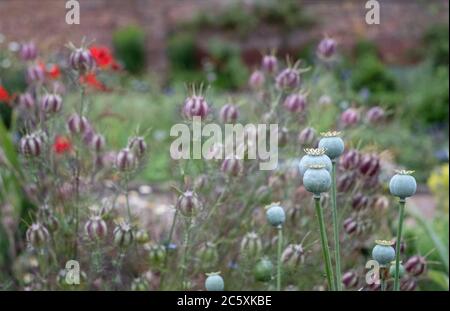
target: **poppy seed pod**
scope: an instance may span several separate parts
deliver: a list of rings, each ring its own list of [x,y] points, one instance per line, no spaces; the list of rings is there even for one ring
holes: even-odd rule
[[[263,73],[259,70],[255,70],[251,75],[248,83],[251,89],[256,90],[261,89],[263,86],[265,82],[265,77]]]
[[[95,152],[99,152],[103,150],[105,146],[106,142],[104,136],[100,134],[94,134],[92,138],[91,140],[90,138],[90,144],[92,148]]]
[[[303,179],[303,183],[305,187],[308,191],[312,193],[316,196],[319,196],[321,193],[326,192],[330,189],[331,185],[331,178],[330,174],[326,169],[324,165],[311,165],[304,174]]]
[[[26,68],[26,79],[28,83],[36,82],[40,82],[44,80],[45,78],[45,73],[43,67],[39,65],[32,65]]]
[[[392,263],[391,261],[391,267],[390,265],[389,272],[390,276],[394,278],[395,276],[396,268],[396,264],[394,260]],[[401,262],[400,261],[399,270],[399,278],[401,278],[405,275],[406,271],[404,266],[403,266]]]
[[[278,61],[275,55],[264,55],[262,58],[261,64],[261,68],[266,72],[270,74],[273,74],[277,72],[278,68]]]
[[[38,53],[36,45],[35,46],[34,42],[30,42],[26,43],[23,43],[20,47],[19,53],[20,57],[23,61],[30,61],[36,59]]]
[[[287,246],[287,248],[282,252],[281,259],[281,260],[285,266],[292,268],[298,267],[300,264],[304,263],[305,257],[305,252],[302,245],[300,244],[291,244]]]
[[[107,225],[105,221],[99,216],[93,216],[89,218],[89,219],[86,223],[84,228],[87,236],[90,240],[94,241],[101,240],[105,238],[107,234]]]
[[[375,242],[377,245],[373,248],[372,253],[372,258],[376,261],[382,266],[385,266],[395,259],[395,250],[392,246],[393,242],[389,241],[377,240]]]
[[[208,104],[203,96],[194,94],[186,99],[184,103],[183,111],[186,118],[191,119],[194,117],[199,117],[203,119],[208,115],[209,109]]]
[[[256,264],[253,270],[253,273],[256,280],[262,282],[267,282],[271,280],[272,278],[273,269],[273,265],[271,261],[267,258],[261,258]]]
[[[62,97],[57,94],[45,94],[42,99],[41,104],[41,110],[46,113],[56,113],[60,111],[62,107]]]
[[[148,255],[149,261],[151,265],[157,267],[161,265],[164,261],[166,256],[166,249],[167,248],[162,245],[158,244],[152,244],[148,249]]]
[[[385,113],[384,109],[378,106],[377,106],[370,108],[367,112],[366,116],[366,120],[370,123],[374,124],[380,122],[384,117]]]
[[[123,172],[125,172],[130,171],[134,169],[136,165],[136,159],[134,155],[129,148],[125,148],[123,149],[117,153],[115,161],[115,165],[117,169]]]
[[[322,39],[318,45],[317,48],[316,52],[319,57],[320,58],[326,60],[330,59],[335,53],[337,44],[335,40],[331,38],[327,37],[323,39]]]
[[[232,104],[226,104],[221,108],[219,113],[219,117],[222,123],[235,123],[237,119],[239,116],[239,112],[237,106],[236,106]]]
[[[90,51],[88,49],[82,48],[77,48],[72,51],[69,57],[69,61],[70,65],[73,69],[77,71],[81,74],[83,74],[90,71],[94,69],[95,65],[95,62]]]
[[[411,174],[415,171],[411,171],[399,170],[401,171],[396,171],[396,175],[392,177],[389,184],[389,188],[392,195],[399,197],[400,199],[404,199],[411,196],[415,194],[417,188],[417,184],[415,178]]]
[[[359,116],[359,112],[354,108],[348,108],[348,109],[344,111],[341,115],[340,119],[343,125],[346,127],[352,126],[358,123],[360,118]]]
[[[207,291],[223,291],[224,289],[224,282],[223,278],[219,275],[219,272],[215,273],[213,273],[207,274],[207,277],[205,281],[205,287]]]
[[[221,165],[221,171],[227,175],[235,177],[240,175],[243,171],[243,164],[242,160],[235,158],[227,158],[225,159],[224,159]]]
[[[26,110],[30,110],[34,107],[35,103],[33,96],[29,93],[25,93],[18,96],[18,103],[20,107]]]
[[[426,269],[427,263],[425,258],[421,256],[417,255],[410,257],[406,262],[404,266],[407,272],[412,275],[414,276],[418,276],[424,273]]]
[[[355,288],[358,284],[358,277],[355,271],[349,271],[345,273],[344,273],[342,277],[342,282],[345,288],[348,289]]]
[[[131,225],[125,222],[122,222],[116,226],[113,232],[113,240],[116,245],[120,247],[126,247],[132,244],[134,239],[134,236],[133,231]]]
[[[340,133],[340,132],[333,131],[331,132],[321,133],[322,137],[319,142],[319,148],[321,148],[325,149],[325,154],[332,160],[334,160],[339,157],[343,153],[344,149],[344,141],[339,137]]]
[[[259,236],[254,232],[248,232],[243,238],[240,245],[240,250],[242,255],[251,258],[255,258],[259,256],[261,254],[262,250],[262,242]]]
[[[363,194],[362,193],[358,193],[354,195],[352,199],[352,208],[357,211],[362,210],[367,207],[369,202],[369,198]]]
[[[332,163],[330,159],[325,153],[325,149],[321,148],[314,149],[312,148],[306,148],[304,150],[306,154],[307,155],[303,156],[299,163],[299,168],[300,174],[303,178],[307,169],[312,165],[324,165],[326,170],[330,173],[332,168]]]
[[[312,146],[315,140],[316,136],[316,132],[313,128],[309,127],[305,127],[299,134],[298,139],[299,144],[303,146]]]
[[[296,93],[294,94],[288,95],[284,101],[283,106],[290,112],[295,113],[299,113],[303,112],[305,108],[307,103],[305,94],[300,93]]]
[[[280,90],[292,90],[300,86],[301,83],[300,74],[299,70],[298,70],[295,65],[294,67],[290,67],[286,68],[279,73],[276,78],[276,87]]]
[[[129,140],[128,147],[134,154],[139,160],[141,158],[146,154],[147,150],[147,145],[144,138],[145,137],[133,137]]]
[[[286,217],[285,212],[283,208],[277,204],[274,203],[274,204],[268,207],[266,211],[266,216],[267,220],[272,226],[277,227],[281,226],[284,224]]]
[[[68,131],[73,135],[83,134],[89,132],[89,131],[91,127],[89,122],[86,117],[79,115],[75,113],[70,116],[69,117],[66,124],[67,126]]]
[[[359,170],[361,174],[367,177],[371,177],[375,176],[379,173],[380,169],[380,161],[379,157],[375,154],[366,154],[361,157],[361,158],[359,166]]]
[[[29,157],[38,157],[41,153],[43,145],[42,139],[37,135],[34,132],[33,134],[29,134],[21,138],[20,143],[20,151],[24,156]]]
[[[179,196],[177,203],[177,208],[183,216],[190,217],[197,215],[201,208],[201,203],[196,193],[192,191],[187,191],[185,192]]]
[[[50,237],[50,236],[49,232],[47,228],[41,224],[37,223],[35,223],[30,226],[26,232],[26,238],[28,243],[34,247],[39,248],[43,246],[49,241]]]
[[[350,218],[345,219],[343,223],[344,231],[349,235],[357,231],[358,227],[357,221],[352,217],[348,217]]]
[[[346,152],[340,157],[340,162],[339,160],[340,167],[346,170],[351,170],[357,168],[359,165],[361,157],[360,153],[356,150],[355,149],[351,149]]]

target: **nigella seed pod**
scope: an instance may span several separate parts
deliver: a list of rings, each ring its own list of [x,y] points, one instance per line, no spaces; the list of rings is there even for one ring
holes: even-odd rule
[[[35,59],[36,59],[38,51],[36,45],[35,46],[34,42],[29,42],[27,43],[23,43],[20,47],[19,53],[20,57],[23,61],[31,61]]]
[[[134,236],[132,228],[130,224],[125,222],[122,222],[116,226],[113,232],[113,240],[115,244],[119,247],[126,247],[132,244],[134,239]]]
[[[358,123],[360,118],[359,116],[359,112],[354,108],[348,108],[348,109],[344,111],[341,115],[340,119],[342,123],[345,127],[349,127],[354,125]]]
[[[385,113],[384,109],[378,106],[376,106],[371,108],[367,111],[366,118],[366,119],[369,123],[374,124],[379,123],[384,117]]]
[[[392,177],[389,184],[389,188],[392,195],[399,197],[400,199],[404,199],[410,197],[416,193],[417,185],[415,178],[411,174],[415,171],[398,170],[400,171],[396,171],[396,175]]]
[[[104,136],[100,134],[94,134],[91,140],[90,139],[90,144],[93,149],[95,152],[99,152],[103,150],[105,146],[106,142]]]
[[[299,266],[300,266],[300,264],[304,263],[305,257],[305,252],[302,245],[300,244],[291,244],[287,246],[287,247],[282,253],[281,257],[281,261],[282,261],[284,265],[290,268],[295,268]]]
[[[359,166],[359,170],[361,174],[367,177],[371,177],[375,176],[379,173],[380,169],[380,161],[379,157],[375,154],[366,154],[361,157],[361,158]]]
[[[334,56],[336,49],[337,44],[335,40],[329,37],[325,37],[327,38],[322,39],[318,45],[317,48],[316,52],[320,59],[327,60]]]
[[[392,261],[389,269],[389,273],[392,278],[394,278],[395,277],[396,267],[395,261]],[[406,271],[404,266],[402,264],[400,260],[399,271],[399,278],[401,278],[405,275]]]
[[[369,201],[368,197],[361,193],[358,193],[354,195],[352,199],[352,208],[357,211],[365,209],[368,205]]]
[[[198,254],[201,264],[208,265],[215,265],[218,260],[219,256],[218,252],[217,247],[214,243],[210,242],[207,242],[203,244],[199,250]]]
[[[149,286],[148,282],[145,278],[140,277],[133,279],[133,280],[131,284],[131,290],[134,291],[147,291],[149,290]]]
[[[197,215],[199,211],[200,211],[202,206],[200,201],[196,193],[192,191],[187,191],[185,192],[179,196],[177,203],[177,208],[183,216],[190,217]]]
[[[138,229],[135,235],[136,241],[136,242],[140,244],[144,244],[148,242],[149,242],[150,238],[147,231],[143,229]]]
[[[25,93],[20,95],[19,94],[18,101],[19,106],[25,110],[30,110],[34,108],[35,102],[33,96],[29,93]]]
[[[41,110],[46,113],[56,113],[60,111],[62,107],[62,97],[57,94],[47,94],[43,96],[41,103]]]
[[[48,230],[44,225],[37,223],[35,223],[30,226],[26,232],[26,236],[27,242],[31,245],[36,248],[39,248],[43,246],[49,241],[50,237],[50,235]]]
[[[325,154],[332,160],[334,160],[339,157],[343,153],[344,149],[344,141],[339,137],[340,133],[341,132],[332,131],[331,132],[321,133],[322,137],[319,142],[319,148],[321,148],[325,149]]]
[[[406,247],[406,243],[403,241],[401,241],[400,244],[400,253],[403,254],[405,253]],[[394,242],[394,246],[393,246],[396,251],[397,251],[397,239],[395,239]]]
[[[221,108],[219,113],[219,117],[222,123],[235,123],[239,115],[238,107],[232,104],[226,104]]]
[[[360,162],[361,157],[360,153],[356,150],[355,149],[351,149],[344,153],[340,159],[340,167],[346,170],[352,170],[358,167]]]
[[[307,104],[306,95],[301,93],[297,93],[287,96],[283,104],[284,108],[285,108],[290,112],[295,113],[299,113],[303,112]]]
[[[284,209],[279,205],[277,203],[273,203],[271,206],[267,207],[266,214],[267,221],[273,226],[276,227],[282,226],[284,224],[286,217]]]
[[[129,148],[125,148],[123,149],[117,153],[115,161],[115,165],[117,169],[123,172],[125,172],[133,170],[136,166],[136,159],[134,155]]]
[[[356,288],[356,287],[358,284],[358,277],[355,271],[349,271],[345,273],[344,273],[342,277],[342,282],[345,288],[347,289]]]
[[[308,191],[312,193],[316,196],[319,196],[321,193],[326,192],[330,189],[331,185],[331,178],[330,173],[326,170],[324,165],[311,165],[304,174],[303,179],[303,183],[305,187]]]
[[[271,280],[272,278],[273,269],[273,265],[271,261],[267,258],[263,258],[257,262],[254,268],[253,273],[256,280],[260,282],[267,282]]]
[[[87,222],[86,223],[84,228],[87,236],[90,240],[95,241],[101,240],[105,238],[107,234],[107,225],[105,221],[99,216],[91,216]]]
[[[34,133],[33,134],[29,134],[21,138],[20,143],[20,151],[24,156],[29,157],[38,157],[41,153],[43,145],[43,141],[42,140],[39,136]]]
[[[315,140],[316,136],[316,132],[313,128],[309,127],[305,127],[299,134],[298,139],[299,144],[303,146],[312,146]]]
[[[343,223],[344,231],[349,235],[354,233],[357,231],[358,227],[357,221],[354,218],[350,217],[346,219],[345,219]]]
[[[404,266],[407,272],[412,275],[414,276],[418,276],[422,274],[426,271],[427,263],[425,257],[419,256],[420,255],[417,255],[410,257],[406,262]]]
[[[260,89],[264,86],[265,81],[265,77],[263,73],[259,70],[255,70],[251,75],[248,82],[251,89],[255,90],[259,90]]]
[[[286,68],[279,73],[276,78],[276,87],[280,90],[292,90],[300,86],[301,82],[300,76],[300,72],[297,68],[296,69],[297,65],[294,65],[294,67],[290,67]]]
[[[278,146],[281,148],[287,145],[287,144],[289,140],[289,132],[287,128],[285,127],[281,127],[283,128],[278,129]]]
[[[302,157],[302,158],[299,163],[299,171],[301,176],[304,177],[304,175],[309,166],[314,165],[324,165],[326,170],[330,173],[332,168],[332,163],[330,158],[325,154],[325,149],[321,148],[314,149],[312,148],[308,148],[304,150],[306,154],[306,155]]]
[[[261,254],[262,250],[262,242],[259,236],[254,232],[248,232],[243,238],[240,245],[240,250],[242,255],[249,258],[255,258],[259,256]]]
[[[278,61],[275,55],[264,55],[261,62],[261,68],[266,72],[270,74],[273,74],[277,72],[278,70]]]
[[[165,261],[166,253],[166,249],[167,248],[162,245],[158,244],[152,244],[148,249],[148,256],[150,264],[154,267],[159,267]]]
[[[394,242],[382,240],[376,240],[375,242],[377,245],[373,248],[372,253],[372,258],[376,261],[382,266],[385,266],[395,259],[395,250],[392,246]]]
[[[407,278],[407,279],[402,281],[400,285],[400,290],[403,291],[413,291],[415,290],[417,286],[417,282],[416,279],[412,278]]]
[[[133,137],[129,140],[128,147],[134,154],[138,159],[141,159],[146,154],[147,150],[147,144],[145,141],[144,137],[137,136],[139,137]]]
[[[216,272],[218,273],[211,273],[207,274],[207,277],[205,281],[205,287],[207,291],[223,291],[224,289],[224,281],[222,277],[220,276],[220,272]]]
[[[91,127],[89,122],[86,117],[82,116],[79,115],[74,113],[68,119],[66,124],[67,126],[68,131],[73,135],[83,134],[89,132],[90,132]],[[90,138],[94,136],[92,135]]]
[[[35,64],[34,65],[30,65],[26,70],[26,79],[28,83],[39,82],[40,82],[44,81],[45,77],[45,73],[43,68],[41,65]]]
[[[191,119],[194,117],[199,117],[203,120],[207,115],[209,111],[209,107],[204,97],[200,95],[196,95],[194,91],[194,93],[192,96],[187,97],[184,103],[183,112],[185,117],[189,119]]]
[[[233,157],[234,158],[228,158],[224,159],[221,165],[221,171],[227,175],[234,177],[239,176],[243,171],[243,161],[237,158]]]
[[[88,49],[82,48],[77,48],[70,53],[69,60],[70,66],[81,74],[83,74],[94,69],[95,66],[95,62],[90,51]]]
[[[389,200],[386,196],[382,195],[378,196],[373,200],[373,207],[378,210],[382,211],[387,209],[389,206]]]

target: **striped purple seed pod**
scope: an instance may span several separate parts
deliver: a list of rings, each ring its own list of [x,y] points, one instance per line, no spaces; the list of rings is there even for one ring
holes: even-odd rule
[[[418,276],[422,274],[426,271],[427,263],[425,257],[417,255],[416,255],[409,258],[404,265],[405,268],[408,273],[414,276]]]
[[[385,113],[384,109],[378,106],[376,106],[371,108],[367,111],[366,118],[367,122],[374,124],[378,123],[383,120]]]
[[[192,119],[194,117],[199,117],[203,120],[207,115],[209,111],[209,107],[208,104],[203,96],[197,95],[192,95],[185,100],[183,110],[185,118],[186,116],[188,119]]]
[[[301,93],[297,93],[287,96],[283,104],[284,108],[293,113],[299,113],[303,112],[307,104],[306,95]]]
[[[262,243],[261,239],[257,233],[255,232],[250,232],[245,235],[241,241],[240,246],[240,251],[242,255],[251,258],[255,258],[259,256],[261,254],[262,250]]]
[[[178,198],[177,203],[177,208],[183,216],[189,217],[197,215],[200,210],[202,206],[200,201],[196,193],[192,191],[185,191],[185,192],[181,194]]]
[[[327,38],[322,39],[318,45],[317,48],[316,52],[319,57],[320,58],[325,60],[329,59],[335,54],[336,50],[337,44],[335,40],[329,37],[325,37]]]
[[[147,144],[144,138],[144,137],[139,136],[137,137],[133,137],[129,140],[128,147],[134,154],[138,159],[143,158],[147,151]]]
[[[358,225],[355,219],[351,217],[350,217],[345,220],[344,221],[343,225],[344,229],[345,232],[350,235],[356,232],[358,228]]]
[[[87,236],[90,240],[94,241],[101,240],[105,238],[107,234],[107,225],[105,221],[99,216],[91,216],[86,223],[84,228]]]
[[[375,154],[366,154],[361,157],[361,159],[359,165],[359,172],[363,175],[367,177],[371,177],[375,176],[379,173],[380,169],[380,161],[379,157]]]
[[[337,188],[339,192],[347,192],[355,185],[356,181],[356,175],[352,172],[348,172],[350,173],[345,173],[340,175],[337,180]]]
[[[346,271],[342,276],[342,282],[345,288],[347,289],[356,288],[358,284],[358,277],[355,271]]]
[[[46,113],[56,113],[60,111],[62,107],[62,97],[57,94],[45,94],[42,99],[41,102],[41,110]]]
[[[287,248],[282,252],[281,259],[281,260],[285,266],[292,268],[294,268],[299,267],[303,262],[304,264],[305,256],[305,252],[302,245],[300,244],[291,244],[287,246]]]
[[[352,208],[357,211],[363,210],[364,209],[368,206],[369,200],[369,198],[365,195],[361,193],[358,193],[354,195],[352,199]]]
[[[250,76],[248,83],[251,89],[255,90],[259,90],[260,89],[264,86],[265,81],[265,77],[263,72],[259,70],[254,70]]]
[[[349,127],[354,125],[358,123],[360,118],[359,116],[359,112],[354,108],[349,108],[343,112],[342,113],[340,118],[341,122],[345,127]]]
[[[232,104],[225,104],[221,109],[219,113],[219,117],[222,123],[235,123],[239,116],[239,112],[238,107]]]
[[[78,115],[79,114],[73,113],[68,119],[66,124],[67,126],[68,131],[73,135],[77,135],[86,133],[87,131],[91,129],[90,123],[89,122],[86,117]]]
[[[115,165],[118,170],[123,171],[129,171],[133,170],[136,166],[136,159],[132,151],[128,148],[123,149],[117,153],[115,161]]]
[[[28,83],[36,82],[40,82],[44,80],[45,78],[45,74],[44,70],[41,65],[36,64],[34,64],[27,67],[26,72],[26,79]]]
[[[275,55],[267,54],[262,57],[261,66],[262,70],[270,74],[273,74],[277,72],[278,70],[278,61]]]
[[[41,154],[43,145],[43,142],[41,137],[35,133],[33,133],[25,136],[21,138],[20,143],[20,152],[24,155],[28,157],[37,157]]]
[[[20,58],[24,61],[31,61],[36,59],[38,53],[36,45],[35,46],[34,42],[29,42],[21,44],[20,48],[19,53]]]
[[[386,210],[389,206],[390,203],[388,197],[384,196],[385,195],[382,195],[375,197],[372,202],[372,204],[373,208],[381,211]]]
[[[290,67],[286,68],[279,73],[276,78],[276,87],[280,90],[291,90],[296,88],[300,86],[301,81],[300,77],[300,73],[298,69],[297,69],[295,65],[294,67]]]
[[[120,247],[126,247],[132,244],[134,239],[134,236],[132,228],[130,224],[125,222],[118,224],[115,228],[113,232],[113,239],[115,244]]]
[[[30,110],[34,108],[35,102],[33,97],[29,92],[19,95],[18,99],[18,103],[21,108],[25,110]]]
[[[87,49],[82,48],[78,48],[71,52],[69,59],[70,66],[81,74],[83,74],[90,71],[94,69],[95,65],[95,62],[90,51]]]
[[[400,290],[403,291],[414,291],[417,287],[417,280],[413,278],[407,278],[403,280],[401,280],[400,285]]]
[[[235,177],[239,175],[243,172],[243,165],[242,160],[232,157],[233,158],[228,158],[224,159],[221,165],[221,171],[227,175],[230,176]]]
[[[313,147],[314,142],[316,138],[316,132],[313,128],[309,127],[306,127],[300,132],[298,138],[298,142],[303,146],[308,146]]]
[[[27,229],[26,234],[26,238],[28,243],[34,247],[38,248],[43,246],[49,241],[50,237],[49,231],[46,227],[39,223],[34,223]]]
[[[347,170],[351,170],[357,168],[360,162],[361,158],[360,152],[355,149],[351,149],[347,151],[340,157],[340,161],[339,163],[341,168]]]
[[[94,134],[90,140],[90,145],[95,152],[99,152],[103,150],[106,144],[106,142],[104,136],[100,134]]]
[[[278,128],[278,145],[279,147],[283,147],[286,146],[289,140],[289,132],[287,128],[285,127],[280,127],[282,128]]]

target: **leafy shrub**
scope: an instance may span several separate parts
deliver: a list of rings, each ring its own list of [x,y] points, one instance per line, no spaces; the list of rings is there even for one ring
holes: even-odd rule
[[[190,33],[185,32],[181,33],[178,33],[174,35],[169,39],[167,49],[167,53],[173,70],[195,70],[196,64],[196,54],[195,37]]]
[[[123,62],[126,69],[130,72],[134,74],[140,73],[144,69],[146,61],[145,34],[141,28],[137,26],[127,26],[116,31],[113,35],[113,43],[114,49],[119,59]]]
[[[424,37],[424,41],[426,48],[425,53],[430,57],[432,61],[435,66],[443,65],[448,67],[449,63],[449,25],[435,25],[428,30]]]

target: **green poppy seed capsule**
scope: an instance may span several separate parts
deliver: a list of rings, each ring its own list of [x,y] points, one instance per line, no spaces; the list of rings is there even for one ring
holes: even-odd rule
[[[377,261],[380,265],[385,266],[395,259],[395,249],[391,246],[394,244],[390,241],[386,241],[378,240],[374,242],[377,244],[373,249],[372,252],[372,258]]]
[[[396,171],[397,174],[392,177],[389,184],[389,188],[392,195],[399,197],[400,199],[404,199],[411,196],[415,194],[417,187],[415,178],[411,175],[414,171],[406,171],[402,170],[400,171]]]
[[[205,287],[207,291],[223,291],[224,289],[224,282],[223,278],[218,274],[220,273],[211,273],[210,275],[209,273],[205,281]]]
[[[267,258],[263,258],[257,262],[255,266],[253,271],[255,279],[258,281],[263,282],[267,282],[271,280],[273,271],[273,266],[272,262],[268,259]]]
[[[307,155],[303,156],[299,163],[299,171],[301,176],[303,177],[307,169],[312,165],[324,165],[326,170],[330,173],[332,168],[332,163],[330,159],[325,153],[325,149],[321,148],[313,149],[315,148],[308,148],[304,150],[306,154]]]
[[[396,269],[395,261],[392,261],[391,264],[389,271],[390,276],[394,278],[395,277],[395,273]],[[401,278],[405,275],[406,271],[404,266],[403,266],[401,262],[400,261],[399,270],[399,278]]]
[[[280,226],[284,224],[286,218],[284,210],[281,206],[275,204],[267,208],[266,215],[267,220],[272,226],[276,227]]]
[[[306,189],[310,192],[316,195],[320,195],[321,193],[326,192],[330,189],[331,183],[331,177],[329,172],[321,165],[312,165],[305,173],[303,177],[303,182]]]
[[[338,132],[329,132],[325,133],[322,133],[322,137],[323,136],[319,142],[319,148],[324,148],[325,150],[325,154],[332,160],[334,160],[340,156],[341,156],[344,151],[344,141],[339,137],[340,133]]]

